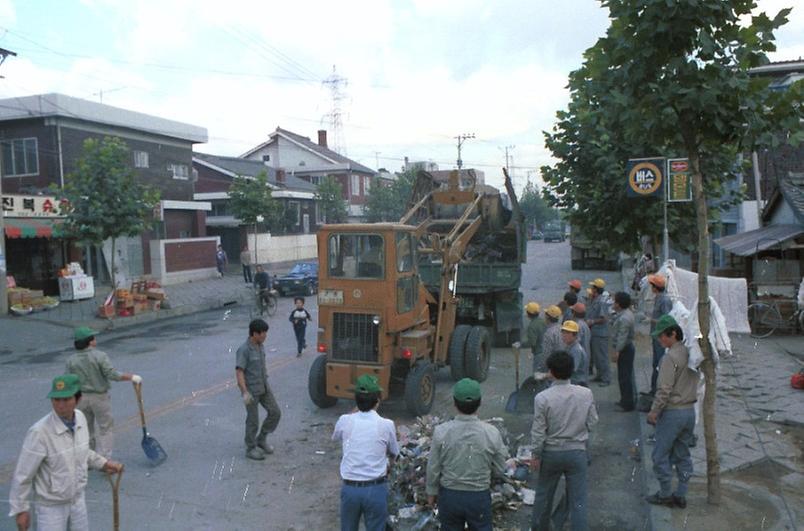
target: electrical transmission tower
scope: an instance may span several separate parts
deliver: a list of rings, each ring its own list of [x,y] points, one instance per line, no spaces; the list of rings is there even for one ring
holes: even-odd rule
[[[329,125],[332,135],[332,144],[331,149],[342,155],[346,156],[347,152],[345,136],[343,130],[343,103],[347,97],[344,90],[348,85],[348,79],[337,74],[335,65],[333,65],[332,75],[322,81],[323,85],[327,86],[330,92],[332,106],[330,113],[324,116],[329,120]]]
[[[463,164],[461,157],[462,146],[466,139],[474,139],[476,134],[472,133],[470,134],[462,134],[454,137],[457,141],[458,158],[457,159],[457,166],[459,170],[462,168]]]

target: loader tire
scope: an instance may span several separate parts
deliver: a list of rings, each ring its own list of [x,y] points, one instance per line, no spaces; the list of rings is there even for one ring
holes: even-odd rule
[[[448,355],[450,367],[451,377],[456,381],[466,377],[465,360],[465,348],[469,334],[472,328],[470,325],[461,324],[463,325],[457,325],[453,331],[448,348]]]
[[[491,347],[491,337],[488,328],[480,326],[472,327],[467,339],[465,351],[465,373],[466,377],[471,378],[479,382],[483,382],[487,377],[490,363]]]
[[[315,359],[310,369],[308,380],[308,389],[309,395],[313,403],[320,408],[329,408],[333,406],[337,403],[337,398],[326,395],[326,355],[322,354]]]
[[[415,416],[420,416],[428,414],[431,410],[435,397],[435,375],[432,363],[421,361],[416,364],[409,372],[405,381],[405,386],[404,395],[407,408],[410,413]]]

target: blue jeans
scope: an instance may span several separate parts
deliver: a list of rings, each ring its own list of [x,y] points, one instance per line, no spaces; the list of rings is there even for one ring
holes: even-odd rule
[[[440,487],[438,499],[438,514],[442,531],[463,531],[466,525],[473,531],[492,531],[492,511],[490,491],[461,491]]]
[[[657,385],[658,371],[660,362],[665,353],[665,349],[656,338],[652,338],[652,367],[653,369],[651,375],[651,394],[655,395]]]
[[[386,527],[388,487],[387,482],[375,485],[363,486],[356,486],[342,485],[340,504],[341,531],[358,531],[361,517],[362,515],[366,531],[384,531]]]
[[[618,377],[618,381],[620,393],[620,405],[625,409],[629,410],[635,407],[636,398],[634,368],[635,348],[633,343],[629,343],[619,354],[617,363]]]
[[[587,452],[583,450],[568,450],[566,451],[546,451],[542,453],[532,518],[532,529],[546,531],[550,530],[550,518],[556,489],[561,476],[565,476],[567,488],[567,494],[572,531],[584,531],[588,530],[587,483],[587,469],[588,465]]]
[[[680,497],[686,496],[689,480],[694,472],[689,448],[694,432],[695,418],[694,407],[689,408],[664,410],[659,417],[655,431],[655,442],[652,454],[654,472],[660,485],[660,495],[667,497],[672,494],[672,478],[673,466],[675,466],[678,478],[678,486],[675,494]]]

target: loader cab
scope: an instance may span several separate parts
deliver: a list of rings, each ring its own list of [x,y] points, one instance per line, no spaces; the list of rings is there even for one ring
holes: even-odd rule
[[[426,302],[426,293],[419,279],[416,264],[414,227],[402,224],[380,223],[376,224],[354,224],[324,225],[317,234],[319,255],[319,315],[318,352],[326,355],[325,384],[326,396],[333,398],[352,398],[351,385],[361,374],[368,373],[377,376],[384,390],[383,398],[387,397],[392,372],[398,372],[400,364],[412,364],[416,358],[427,354],[426,334],[422,334],[423,342],[410,348],[401,342],[402,332],[429,326],[429,313]]]

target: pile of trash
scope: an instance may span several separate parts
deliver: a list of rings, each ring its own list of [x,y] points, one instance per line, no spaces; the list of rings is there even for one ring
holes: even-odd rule
[[[389,523],[394,530],[427,530],[438,529],[438,520],[435,512],[427,505],[426,482],[426,472],[433,432],[436,426],[448,420],[433,416],[418,417],[412,426],[398,426],[398,436],[400,454],[393,466],[390,474]],[[495,523],[499,522],[504,511],[516,511],[523,505],[533,505],[535,493],[532,489],[525,488],[529,474],[528,462],[532,459],[533,450],[532,446],[521,444],[524,434],[513,438],[504,425],[503,419],[497,417],[485,420],[499,430],[511,456],[506,462],[506,478],[492,478],[491,496]]]

